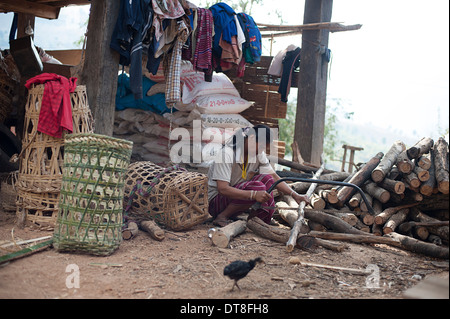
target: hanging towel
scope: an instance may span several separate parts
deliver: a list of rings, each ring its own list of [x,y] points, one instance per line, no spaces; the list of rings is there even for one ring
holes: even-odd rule
[[[28,80],[25,85],[29,90],[33,84],[43,84],[45,85],[39,117],[37,130],[41,132],[57,138],[61,138],[63,130],[64,129],[72,133],[73,129],[72,109],[71,102],[70,93],[73,93],[76,87],[77,78],[71,77],[70,79],[53,73],[43,73]]]

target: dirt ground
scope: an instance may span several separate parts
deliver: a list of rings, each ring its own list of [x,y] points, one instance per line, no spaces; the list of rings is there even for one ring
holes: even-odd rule
[[[260,237],[248,230],[232,241],[230,248],[222,249],[213,246],[207,235],[208,228],[214,227],[209,222],[185,232],[168,232],[165,239],[159,243],[142,231],[133,239],[122,243],[119,249],[110,256],[104,257],[77,254],[61,253],[52,248],[0,265],[0,298],[67,299],[108,298],[133,299],[275,299],[404,299],[404,291],[430,276],[438,276],[448,281],[448,261],[437,260],[383,245],[348,244],[348,249],[342,252],[334,252],[320,247],[313,251],[295,250],[289,254],[283,245]],[[52,235],[52,231],[44,231],[30,228],[18,229],[14,224],[14,214],[0,212],[0,243],[11,240],[12,228],[15,241]],[[238,283],[242,290],[230,291],[233,281],[223,276],[223,267],[236,259],[247,260],[261,255],[266,264],[260,264]],[[375,265],[379,273],[379,288],[368,288],[366,282],[369,276],[290,263],[291,257],[296,257],[305,262],[364,270]],[[77,283],[73,279],[74,269],[79,269],[79,288],[73,286]]]

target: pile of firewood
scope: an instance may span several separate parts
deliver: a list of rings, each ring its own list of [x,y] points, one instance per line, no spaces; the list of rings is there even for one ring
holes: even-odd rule
[[[329,240],[348,241],[359,243],[379,243],[391,245],[411,251],[438,258],[449,258],[449,154],[448,143],[441,137],[435,142],[429,138],[424,138],[408,149],[402,141],[395,142],[386,154],[379,153],[353,173],[327,171],[323,168],[310,170],[315,173],[313,178],[322,180],[341,181],[353,184],[363,190],[367,203],[361,199],[360,193],[353,187],[300,182],[291,183],[290,186],[298,192],[309,196],[311,204],[307,206],[299,205],[289,196],[278,194],[276,198],[277,210],[274,217],[292,229],[267,225],[256,217],[249,220],[246,226],[258,235],[286,244],[288,251],[292,250],[294,246],[302,248],[314,242],[328,249],[341,250],[343,245]],[[224,230],[229,240],[237,234],[231,224]],[[368,203],[373,210],[367,208]]]

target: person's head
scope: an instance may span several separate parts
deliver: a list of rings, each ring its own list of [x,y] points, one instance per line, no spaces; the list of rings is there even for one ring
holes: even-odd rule
[[[237,131],[233,136],[231,141],[231,145],[233,148],[235,150],[239,148],[251,154],[259,154],[264,151],[273,143],[274,138],[273,133],[269,127],[263,124],[259,124],[255,126],[243,128]]]

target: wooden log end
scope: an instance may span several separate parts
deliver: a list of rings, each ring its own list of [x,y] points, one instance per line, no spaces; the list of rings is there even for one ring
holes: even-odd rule
[[[438,189],[441,193],[445,194],[449,194],[449,181],[442,181],[438,183]]]
[[[219,230],[213,234],[212,238],[212,243],[216,246],[220,248],[227,248],[229,244],[229,239],[224,233]]]
[[[363,216],[362,220],[365,225],[369,225],[369,226],[374,224],[375,220],[375,216],[371,215],[367,213]]]
[[[381,182],[385,177],[385,174],[380,170],[376,169],[372,171],[371,176],[372,180],[377,183]]]
[[[374,221],[376,225],[380,225],[384,224],[385,221],[384,220],[381,216],[375,216],[375,217]]]
[[[395,193],[398,194],[402,194],[404,193],[406,188],[403,182],[398,181],[395,185],[394,188]]]

